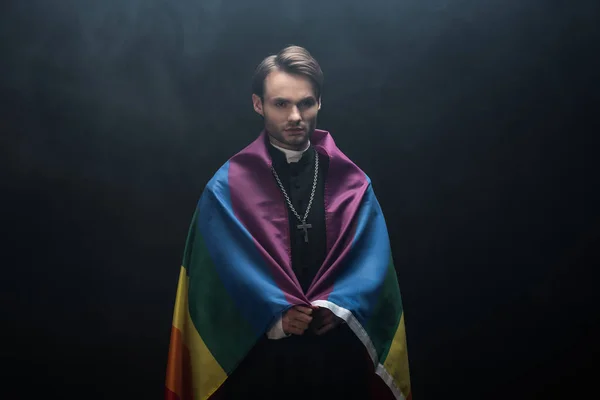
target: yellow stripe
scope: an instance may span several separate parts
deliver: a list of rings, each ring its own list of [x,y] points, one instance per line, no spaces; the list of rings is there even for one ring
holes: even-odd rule
[[[180,270],[180,274],[177,288],[173,320],[173,326],[178,329],[182,332],[184,332],[183,328],[185,324],[186,318],[188,300],[188,288],[189,284],[187,275],[186,274],[186,269],[182,266]]]
[[[184,343],[189,350],[192,370],[190,375],[192,378],[192,383],[194,394],[194,399],[206,400],[219,388],[228,376],[213,356],[200,336],[194,325],[189,313],[188,300],[188,295],[189,279],[183,266],[180,272],[179,281],[177,291],[173,321],[173,326],[182,332]]]
[[[404,314],[403,314],[394,337],[388,354],[383,365],[386,370],[392,378],[405,397],[409,395],[410,391],[410,379],[405,330],[404,319]]]

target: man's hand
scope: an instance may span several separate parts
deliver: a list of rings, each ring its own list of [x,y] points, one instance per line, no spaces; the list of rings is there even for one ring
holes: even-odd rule
[[[340,325],[344,320],[335,315],[332,311],[327,308],[322,307],[315,310],[313,323],[311,325],[311,330],[317,335],[322,335],[330,331]]]
[[[313,319],[311,315],[314,310],[308,307],[300,306],[294,306],[285,312],[282,318],[282,324],[283,330],[287,335],[291,334],[298,335],[303,335]]]

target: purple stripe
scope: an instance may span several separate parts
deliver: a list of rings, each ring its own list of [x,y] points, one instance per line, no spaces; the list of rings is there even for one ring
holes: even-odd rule
[[[286,300],[293,305],[310,303],[304,294],[291,266],[291,253],[289,235],[289,223],[284,197],[277,187],[270,168],[272,163],[266,147],[265,133],[263,132],[254,142],[230,159],[229,175],[228,179],[230,188],[232,208],[236,216],[253,237],[257,248],[263,257],[271,272],[274,281],[286,296]]]
[[[330,161],[325,188],[325,199],[327,242],[328,254],[309,289],[307,296],[311,301],[318,300],[326,300],[333,289],[335,278],[345,259],[353,243],[356,227],[358,211],[369,184],[366,175],[346,156],[341,152],[328,132],[320,130],[316,130],[312,137],[311,142],[318,151],[328,156]]]
[[[311,301],[327,299],[333,288],[335,279],[353,243],[359,207],[369,185],[366,175],[347,157],[339,150],[330,134],[323,130],[316,130],[310,140],[312,144],[319,153],[329,158],[329,167],[325,185],[325,205],[327,248],[328,254],[305,296],[292,269],[288,213],[283,196],[276,184],[271,171],[272,160],[268,154],[266,132],[263,131],[255,141],[230,159],[229,179],[232,207],[235,215],[253,237],[256,245],[268,266],[277,285],[286,295],[286,300],[291,304],[307,304]]]

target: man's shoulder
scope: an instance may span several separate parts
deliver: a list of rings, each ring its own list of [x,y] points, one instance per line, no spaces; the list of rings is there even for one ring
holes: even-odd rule
[[[229,159],[223,163],[212,176],[208,181],[205,186],[205,190],[212,191],[218,186],[223,184],[227,182],[228,172],[229,166],[231,159]]]
[[[232,163],[236,163],[239,158],[243,158],[247,150],[250,145],[247,146],[235,153],[219,166],[216,172],[212,176],[207,183],[204,190],[212,191],[219,187],[222,187],[223,184],[228,184],[228,179],[229,169]]]

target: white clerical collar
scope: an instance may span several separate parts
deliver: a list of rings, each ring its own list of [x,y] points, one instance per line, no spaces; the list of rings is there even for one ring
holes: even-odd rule
[[[309,149],[310,145],[310,141],[309,141],[305,149],[300,151],[296,150],[285,149],[270,142],[272,146],[281,151],[285,154],[288,163],[294,162],[298,162],[301,159],[304,152]]]

